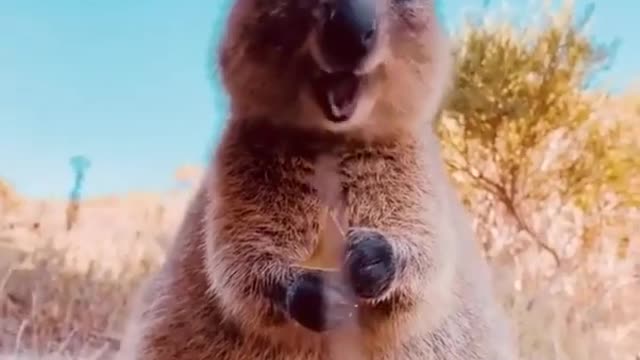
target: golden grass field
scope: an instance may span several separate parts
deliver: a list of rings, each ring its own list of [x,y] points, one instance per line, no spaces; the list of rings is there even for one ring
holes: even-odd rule
[[[6,190],[0,221],[0,352],[6,354],[1,359],[110,359],[119,345],[119,335],[126,315],[130,297],[136,286],[163,261],[163,255],[191,194],[188,189],[165,194],[131,194],[127,196],[99,199],[88,199],[81,204],[77,223],[69,232],[65,228],[65,202],[28,200]],[[522,359],[594,359],[638,360],[640,353],[640,291],[637,254],[624,260],[606,256],[607,251],[604,247],[595,258],[581,258],[571,270],[566,268],[547,277],[545,256],[536,251],[522,251],[517,255],[510,255],[506,252],[490,254],[495,276],[497,293],[513,319],[514,329],[518,332]],[[518,237],[509,233],[508,226],[495,225],[491,231],[494,237]],[[549,232],[566,232],[570,222],[548,227]]]

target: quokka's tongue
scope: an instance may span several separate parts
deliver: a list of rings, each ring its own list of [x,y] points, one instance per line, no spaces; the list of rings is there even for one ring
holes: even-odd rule
[[[358,77],[350,73],[337,73],[333,74],[326,74],[319,80],[318,93],[319,99],[326,115],[331,120],[337,122],[344,121],[350,118],[353,114],[356,108],[358,91],[360,83]]]
[[[356,95],[358,88],[358,81],[357,77],[351,74],[346,74],[335,79],[327,89],[328,102],[332,113],[336,118],[348,118],[352,116],[355,109],[356,101]]]

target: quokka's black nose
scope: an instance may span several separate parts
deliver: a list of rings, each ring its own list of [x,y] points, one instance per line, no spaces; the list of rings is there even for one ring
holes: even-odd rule
[[[376,36],[377,27],[376,0],[335,0],[326,5],[326,17],[320,33],[320,47],[323,55],[333,70],[354,70],[370,52],[374,45]]]

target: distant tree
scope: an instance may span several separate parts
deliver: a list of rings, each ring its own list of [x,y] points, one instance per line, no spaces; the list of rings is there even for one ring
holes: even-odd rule
[[[68,232],[74,225],[76,223],[79,211],[81,192],[85,179],[85,175],[91,164],[89,159],[80,155],[70,157],[70,165],[74,173],[74,180],[72,188],[69,195],[69,200],[66,213],[66,228]]]
[[[603,112],[603,104],[610,100],[604,92],[589,88],[593,79],[609,66],[617,44],[603,45],[596,42],[582,30],[594,11],[591,5],[578,20],[570,7],[564,7],[540,27],[524,26],[518,28],[508,21],[469,27],[463,32],[456,49],[457,65],[454,91],[438,125],[438,131],[443,142],[447,164],[470,204],[473,195],[484,194],[503,206],[521,230],[527,232],[537,245],[552,255],[557,264],[561,261],[559,254],[531,224],[528,214],[538,211],[546,199],[559,198],[561,202],[574,204],[587,212],[593,211],[605,193],[613,193],[621,198],[624,204],[638,203],[638,191],[631,188],[632,176],[640,163],[639,153],[632,143],[623,139],[629,138],[625,125],[612,114]]]

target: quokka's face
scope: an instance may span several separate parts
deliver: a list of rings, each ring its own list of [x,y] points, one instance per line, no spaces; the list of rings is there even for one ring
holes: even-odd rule
[[[240,116],[278,118],[271,120],[295,123],[300,126],[321,128],[338,131],[375,121],[412,121],[421,116],[438,102],[449,71],[449,54],[446,40],[434,15],[433,0],[237,0],[233,6],[226,33],[220,52],[219,63],[224,84],[232,99],[232,111]]]

